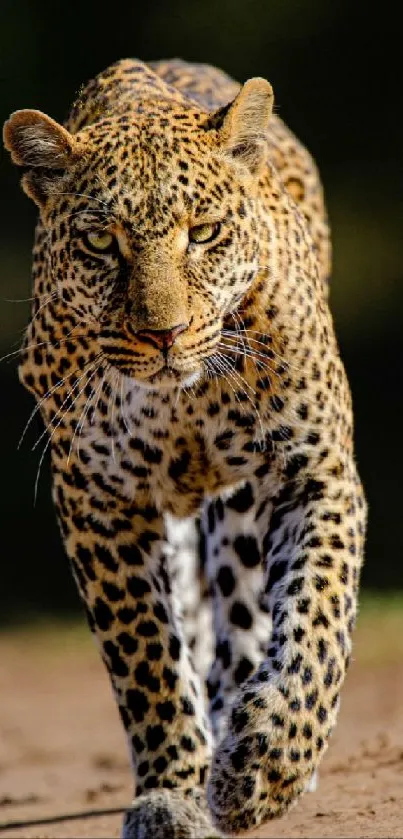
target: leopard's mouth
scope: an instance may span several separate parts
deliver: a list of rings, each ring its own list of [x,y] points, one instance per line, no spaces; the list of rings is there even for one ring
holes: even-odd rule
[[[200,352],[200,345],[194,353],[190,347],[178,346],[179,341],[171,348],[166,347],[159,351],[151,343],[129,340],[118,330],[109,328],[103,328],[100,341],[103,355],[108,364],[141,387],[154,389],[165,388],[191,387],[203,376],[208,358],[215,353],[215,342],[204,348],[204,352]]]

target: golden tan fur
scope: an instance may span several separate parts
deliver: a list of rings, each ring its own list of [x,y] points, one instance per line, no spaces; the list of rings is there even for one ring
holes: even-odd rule
[[[27,166],[22,185],[41,210],[34,252],[34,304],[20,365],[20,378],[37,399],[51,447],[54,498],[67,553],[115,692],[134,767],[137,802],[127,816],[124,834],[129,839],[162,839],[169,824],[173,839],[211,830],[211,821],[232,835],[285,813],[311,782],[336,721],[340,689],[349,660],[365,529],[365,503],[353,456],[353,418],[349,387],[339,354],[327,297],[331,248],[322,189],[313,159],[273,111],[273,91],[264,79],[250,79],[242,88],[215,68],[176,61],[151,64],[126,59],[109,68],[84,87],[64,128],[38,111],[16,111],[5,126],[5,142],[16,164]],[[190,651],[198,648],[197,622],[207,608],[214,635],[207,683],[209,719],[204,705],[203,660],[195,673]]]

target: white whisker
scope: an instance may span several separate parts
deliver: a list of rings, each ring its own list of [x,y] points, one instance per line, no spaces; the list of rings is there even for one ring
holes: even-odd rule
[[[132,433],[128,426],[128,420],[126,415],[124,411],[124,405],[126,400],[127,394],[124,397],[123,390],[123,386],[125,383],[125,378],[123,374],[121,374],[121,407],[120,405],[121,411],[122,420],[123,422],[127,433],[131,438]]]
[[[248,340],[248,352],[254,356],[269,359],[273,362],[286,369],[292,369],[299,370],[301,369],[284,358],[274,350],[271,346],[252,338]],[[223,329],[222,336],[227,340],[229,340],[237,344],[237,337],[229,331]],[[251,345],[251,341],[264,347],[266,350],[257,350]],[[275,373],[277,372],[272,367],[272,372]],[[273,357],[277,355],[278,361]]]
[[[67,196],[80,197],[95,201],[107,208],[109,212],[109,206],[106,202],[96,197],[86,193],[68,192],[58,192],[57,195],[62,196]]]
[[[79,447],[80,427],[85,420],[86,415],[88,411],[88,405],[91,399],[94,394],[94,390],[95,389],[91,388],[91,392],[85,403],[84,408],[76,425],[70,444],[69,453],[67,459],[67,466],[69,465],[75,438],[78,433],[78,444],[77,453],[79,456]],[[94,377],[102,367],[102,361],[95,370],[93,370],[89,378],[81,392],[83,392],[87,386]]]
[[[36,477],[34,489],[34,504],[36,503],[38,486],[42,464],[53,437],[70,408],[66,408],[66,410],[60,417],[58,422],[51,432],[42,452],[39,462]],[[60,412],[68,398],[72,399],[71,407],[75,404],[81,393],[85,390],[86,384],[73,398],[71,392],[68,395],[68,396],[57,413],[52,419],[51,423],[47,426],[40,438],[41,440],[45,433],[49,430],[49,426]],[[33,448],[35,449],[40,440],[38,440]],[[73,391],[78,383],[78,381],[73,387]]]
[[[253,410],[257,417],[261,432],[263,442],[265,435],[261,418],[255,403],[251,397],[247,392],[242,385],[242,383],[248,387],[255,396],[256,392],[249,384],[239,372],[239,371],[231,367],[231,369],[226,371],[230,377],[231,375],[237,385],[243,393],[245,397],[252,406]],[[220,353],[220,358],[225,370],[225,364],[230,363],[228,359]]]
[[[94,417],[96,413],[103,388],[106,380],[107,374],[111,368],[111,364],[109,363],[105,366],[103,378],[99,386],[96,391],[96,401],[94,405],[91,410],[91,414],[89,422],[92,427],[94,424]]]
[[[75,381],[67,395],[63,401],[60,407],[34,444],[31,450],[34,451],[38,446],[41,441],[51,427],[55,419],[59,416],[69,399],[71,399],[76,387],[83,380],[90,370],[86,369],[79,378]],[[77,398],[81,394],[77,394],[74,399],[72,404],[74,404]],[[62,418],[67,414],[67,410],[63,413]],[[91,361],[96,364],[97,359]],[[56,428],[60,426],[60,421],[56,427]],[[85,384],[84,387],[85,390]],[[53,437],[53,431],[52,434]]]
[[[264,354],[247,350],[242,350],[235,345],[229,345],[223,341],[218,344],[220,348],[237,356],[248,358],[255,362],[255,365],[260,375],[261,371],[258,367],[269,370],[269,372],[278,378],[280,378],[280,374],[270,365],[268,358]]]
[[[32,297],[24,298],[13,299],[5,298],[1,298],[2,302],[11,303],[11,304],[24,303],[31,302],[37,299],[35,298],[37,297],[33,296]]]
[[[47,346],[56,349],[65,342],[71,340],[71,336],[74,338],[88,338],[88,334],[84,333],[81,333],[77,335],[72,335],[74,329],[80,325],[76,324],[75,325],[66,337],[56,339],[56,342],[48,341],[43,341],[32,344],[26,346],[22,346],[18,349],[1,357],[0,362],[16,356],[34,349]]]
[[[115,466],[116,464],[116,458],[115,443],[114,439],[115,433],[114,423],[115,415],[116,404],[117,394],[117,386],[119,381],[120,373],[121,372],[117,371],[116,376],[114,380],[114,394],[112,390],[111,397],[111,444],[112,456]]]
[[[42,405],[52,394],[56,390],[64,384],[67,383],[70,378],[80,372],[80,368],[76,368],[67,375],[61,379],[51,388],[47,391],[41,399],[37,402],[28,419],[20,437],[17,448],[20,448],[25,437],[27,431],[32,422],[33,419],[37,413],[40,409]],[[85,367],[92,363],[94,359],[90,359],[86,364]]]

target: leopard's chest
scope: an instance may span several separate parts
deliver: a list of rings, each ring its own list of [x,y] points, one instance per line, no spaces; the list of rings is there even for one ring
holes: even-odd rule
[[[205,497],[221,494],[248,480],[273,483],[274,491],[277,479],[276,464],[270,438],[256,418],[247,411],[241,411],[239,405],[219,405],[218,410],[210,411],[205,401],[195,401],[181,405],[163,397],[147,399],[140,391],[127,405],[116,405],[110,410],[107,424],[100,414],[84,424],[73,448],[80,449],[80,456],[85,462],[82,467],[91,482],[91,476],[100,475],[120,494],[131,500],[139,493],[149,495],[161,509],[181,518],[196,513]]]

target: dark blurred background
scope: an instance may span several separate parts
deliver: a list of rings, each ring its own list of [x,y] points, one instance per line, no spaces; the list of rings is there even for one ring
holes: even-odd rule
[[[120,57],[136,56],[146,59],[175,56],[217,64],[241,81],[255,74],[267,77],[275,88],[277,110],[314,154],[322,172],[333,231],[334,249],[332,304],[338,333],[355,400],[357,458],[369,500],[370,522],[363,584],[372,590],[403,589],[402,447],[396,442],[402,431],[402,334],[403,276],[401,226],[403,220],[401,27],[388,4],[367,4],[314,0],[157,0],[108,3],[1,0],[0,51],[1,118],[18,108],[33,106],[62,121],[83,82]],[[0,424],[1,468],[0,489],[1,621],[18,615],[19,621],[36,613],[65,613],[79,607],[53,515],[46,461],[41,475],[37,501],[34,507],[34,485],[41,450],[30,451],[42,428],[36,421],[20,450],[16,450],[19,438],[34,403],[18,384],[15,361],[0,363]],[[18,347],[29,310],[29,302],[9,302],[30,296],[30,254],[36,210],[18,188],[18,175],[3,152],[1,159],[0,293],[0,355]]]

